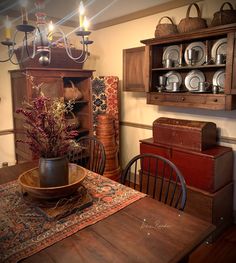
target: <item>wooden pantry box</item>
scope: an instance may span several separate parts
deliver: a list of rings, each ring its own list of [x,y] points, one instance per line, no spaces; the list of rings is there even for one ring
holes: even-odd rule
[[[216,124],[209,122],[176,119],[170,118],[162,117],[157,119],[153,123],[153,139],[155,143],[176,147],[180,147],[182,148],[200,152],[204,150],[212,147],[216,145],[216,137],[217,133]]]

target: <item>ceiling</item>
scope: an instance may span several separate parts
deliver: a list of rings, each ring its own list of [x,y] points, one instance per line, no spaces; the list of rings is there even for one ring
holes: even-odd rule
[[[158,8],[162,11],[163,7],[168,7],[168,5],[173,8],[173,3],[175,8],[176,7],[195,1],[188,0],[116,0],[83,0],[86,10],[86,15],[90,22],[92,28],[97,29],[130,20],[129,17],[133,19],[157,12]],[[48,17],[52,19],[54,23],[59,20],[61,24],[75,26],[79,23],[78,8],[80,0],[44,0],[45,4],[45,11]],[[8,14],[10,17],[14,17],[20,19],[20,8],[19,1],[13,0],[2,0],[0,3],[0,15],[4,16]],[[35,8],[34,4],[35,0],[28,0],[28,4],[27,8],[30,18],[34,19]]]

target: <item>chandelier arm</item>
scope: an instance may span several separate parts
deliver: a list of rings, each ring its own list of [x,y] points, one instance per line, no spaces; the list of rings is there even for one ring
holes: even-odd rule
[[[17,29],[14,34],[13,40],[13,44],[11,50],[11,52],[9,56],[9,60],[12,64],[17,65],[18,65],[23,62],[27,60],[27,58],[24,59],[24,48],[21,49],[21,54],[20,58],[18,62],[14,62],[12,58],[15,52],[14,53],[16,44],[15,40],[16,42],[16,38],[18,31]],[[28,45],[25,46],[28,57],[32,58],[35,56],[30,56],[29,54]],[[23,42],[27,43],[27,39],[24,38],[27,38],[25,34],[23,41]]]
[[[67,53],[68,56],[73,60],[78,63],[83,63],[83,61],[77,61],[79,60],[84,56],[86,57],[85,45],[83,42],[83,48],[80,55],[77,57],[73,57],[71,53],[71,48],[68,47],[66,43],[65,44],[65,49]]]
[[[40,39],[40,45],[43,46],[44,46],[43,37],[43,36],[39,27],[37,25],[37,29],[39,33]],[[35,35],[36,35],[36,34],[35,33]]]
[[[51,49],[49,49],[49,54],[48,52],[49,56],[48,54],[49,63],[51,63]]]
[[[12,52],[11,52],[11,46],[8,46],[8,58],[4,60],[0,60],[0,64],[1,62],[7,62],[10,61],[11,58],[13,55],[11,54]],[[11,53],[10,53],[11,52]]]
[[[88,46],[87,44],[86,46],[85,55],[83,60],[81,61],[77,61],[75,60],[76,63],[84,63],[87,59],[89,57]]]
[[[12,59],[12,57],[9,59],[11,63],[15,65],[19,65],[22,61],[18,62],[14,62]]]
[[[12,58],[14,54],[16,43],[16,38],[18,31],[17,29],[14,34],[13,40],[13,44],[12,51],[10,59],[9,59],[12,64],[17,65],[18,65],[23,62],[27,60],[27,58],[24,59],[24,50],[22,47],[21,54],[20,58],[18,62],[14,62],[12,59]],[[25,37],[24,35],[23,42],[24,44],[25,38]]]
[[[7,62],[11,59],[9,57],[8,59],[2,60],[0,60],[0,62]]]
[[[33,59],[35,57],[36,53],[36,46],[35,42],[36,36],[36,32],[34,35],[32,47],[33,47],[33,52],[31,58]]]
[[[13,43],[11,50],[11,54],[9,56],[9,60],[12,64],[17,65],[21,64],[19,63],[23,60],[23,56],[21,53],[21,58],[19,62],[14,62],[12,59],[15,52],[13,51],[15,51],[16,43],[16,38],[18,31],[17,29],[14,33],[13,39],[12,43]]]
[[[83,42],[82,40],[83,44],[83,48],[81,54],[77,57],[73,57],[71,52],[71,48],[67,47],[69,46],[68,43],[67,38],[64,33],[61,29],[62,28],[58,27],[59,31],[60,32],[56,32],[59,33],[62,37],[63,41],[65,45],[65,49],[68,56],[70,58],[76,62],[76,60],[80,60],[84,55],[84,53],[86,57],[85,45],[84,42],[84,38],[82,35]],[[83,63],[84,61],[83,62],[81,61],[76,63]]]
[[[57,35],[57,34],[61,36],[59,37],[61,38],[55,42],[61,41],[60,40],[60,39],[64,39],[63,40],[65,46],[65,50],[68,46],[68,42],[67,39],[64,34],[62,30],[60,28],[59,30],[61,31],[57,31],[50,34],[53,36],[53,35]],[[69,54],[68,56],[73,59],[72,53],[70,48],[68,48],[67,51],[68,51],[67,54],[69,53]]]
[[[22,48],[22,54],[21,58],[22,56],[22,61],[23,61],[27,60],[27,59],[28,58],[33,59],[35,56],[35,48],[33,45],[33,50],[31,55],[29,49],[28,40],[27,35],[24,36],[26,37],[22,40],[25,41],[26,45],[25,46],[26,52],[27,54],[27,58],[24,58],[26,59],[24,60],[23,59],[24,55],[24,51],[23,51],[24,49]]]
[[[24,37],[26,52],[28,57],[32,57],[30,55],[29,49],[28,42],[27,32],[25,32],[25,37]]]

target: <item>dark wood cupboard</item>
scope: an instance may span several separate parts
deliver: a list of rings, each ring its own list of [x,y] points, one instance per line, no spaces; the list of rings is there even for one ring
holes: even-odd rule
[[[177,34],[164,37],[149,39],[140,41],[145,45],[141,51],[142,55],[138,54],[140,47],[132,50],[132,56],[124,56],[124,72],[123,76],[124,82],[124,90],[136,91],[140,91],[140,82],[137,89],[132,81],[136,75],[143,76],[143,91],[146,90],[147,104],[170,106],[175,106],[189,108],[198,108],[216,110],[231,110],[236,109],[236,78],[234,73],[236,69],[236,23],[223,26],[213,27],[194,32]],[[221,70],[225,76],[224,87],[219,93],[207,92],[201,93],[191,92],[186,87],[184,80],[191,70],[200,71],[204,74],[206,82],[212,84],[216,72]],[[204,44],[205,50],[204,57],[210,63],[203,63],[196,65],[192,65],[186,64],[184,57],[184,53],[187,47],[194,42],[200,42]],[[176,72],[182,80],[179,92],[165,92],[158,90],[159,83],[159,77],[172,71]],[[211,51],[216,42],[222,39],[226,39],[227,44],[226,51],[226,61],[221,64],[217,64],[211,60]],[[177,65],[175,64],[168,68],[163,66],[163,55],[166,49],[174,45],[180,47],[180,63]],[[137,66],[133,72],[131,66],[136,64],[135,59],[138,63],[143,65],[139,74],[137,71]],[[129,49],[123,51],[124,54],[129,53]],[[137,60],[134,54],[137,53]],[[142,57],[143,61],[139,61]],[[134,75],[132,77],[132,71]]]
[[[15,113],[17,108],[21,107],[23,101],[29,101],[39,95],[39,91],[43,91],[44,95],[53,98],[64,98],[64,89],[68,82],[69,81],[73,81],[82,93],[84,98],[75,102],[73,112],[79,123],[78,131],[79,133],[78,137],[85,135],[92,135],[93,131],[92,120],[92,98],[91,79],[93,71],[89,70],[63,69],[26,68],[21,70],[14,70],[10,71],[11,79],[12,93],[13,119],[14,125],[16,161],[19,162],[31,160],[36,158],[29,149],[28,145],[15,142],[18,140],[22,140],[26,139],[26,135],[24,133],[23,120],[19,115]]]

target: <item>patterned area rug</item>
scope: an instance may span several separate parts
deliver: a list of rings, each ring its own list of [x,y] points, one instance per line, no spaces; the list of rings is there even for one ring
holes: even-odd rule
[[[30,206],[25,200],[20,192],[21,190],[17,181],[13,181],[9,183],[0,186],[0,262],[16,262],[33,254],[71,235],[81,229],[97,222],[109,216],[135,201],[145,196],[145,194],[136,191],[109,179],[104,177],[100,177],[89,171],[83,185],[88,191],[93,200],[93,204],[81,211],[76,211],[69,215],[58,220],[49,221],[44,215],[38,211],[37,207]]]

